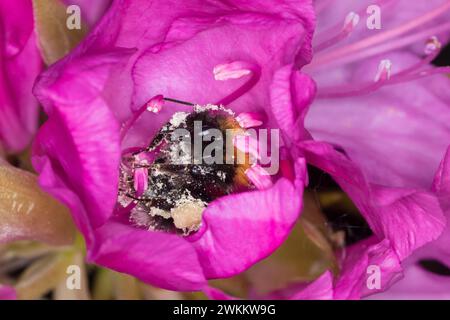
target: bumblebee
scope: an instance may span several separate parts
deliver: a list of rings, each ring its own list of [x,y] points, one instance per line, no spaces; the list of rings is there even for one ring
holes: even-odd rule
[[[223,161],[216,163],[209,163],[204,152],[209,143],[198,137],[203,136],[213,129],[221,133],[221,137],[225,137],[231,133],[235,135],[240,134],[243,130],[230,111],[222,107],[211,106],[196,106],[191,113],[181,112],[175,113],[169,121],[160,130],[146,149],[135,153],[124,159],[125,165],[121,175],[121,185],[119,193],[120,198],[136,202],[136,207],[131,211],[130,219],[135,225],[152,230],[156,230],[187,235],[200,229],[202,212],[213,200],[225,195],[254,188],[246,177],[245,172],[250,166],[248,155],[242,153],[231,144],[233,139],[223,139],[221,150],[214,150],[213,155],[218,156],[215,152],[220,152]],[[134,171],[144,168],[147,181],[147,188],[140,197],[136,195]],[[143,153],[153,155],[152,162],[139,160]],[[174,133],[180,132],[180,128],[185,133],[183,137],[178,136],[174,140]],[[201,159],[196,158],[195,148],[201,151]],[[243,163],[236,161],[238,156],[242,156],[246,159]],[[200,140],[201,146],[196,145]],[[199,131],[198,124],[202,125]]]

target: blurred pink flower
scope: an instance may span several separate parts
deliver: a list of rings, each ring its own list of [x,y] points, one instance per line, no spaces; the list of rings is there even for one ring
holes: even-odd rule
[[[405,276],[397,283],[385,293],[375,295],[370,298],[377,299],[439,299],[448,300],[450,296],[449,288],[450,284],[449,272],[450,268],[450,227],[448,223],[450,216],[450,147],[443,160],[435,177],[433,185],[433,190],[437,195],[447,219],[447,224],[445,229],[438,239],[428,244],[414,253],[405,263]],[[434,263],[434,270],[427,270],[422,263],[428,261]]]
[[[33,17],[31,0],[18,0],[16,1],[1,1],[0,6],[0,42],[1,46],[0,59],[1,72],[0,79],[0,146],[11,152],[16,152],[22,150],[30,143],[31,139],[37,128],[38,112],[38,104],[31,91],[35,79],[41,70],[43,65],[37,45],[33,24]]]
[[[403,276],[403,262],[415,252],[430,256],[430,251],[439,252],[439,261],[448,261],[448,232],[441,235],[446,222],[443,212],[448,212],[448,197],[450,185],[446,172],[448,164],[444,163],[436,180],[435,187],[431,188],[434,175],[450,141],[450,110],[449,79],[444,75],[450,72],[450,67],[433,67],[430,63],[438,55],[441,45],[435,35],[446,41],[449,28],[450,2],[441,0],[422,2],[400,1],[379,1],[375,3],[381,10],[382,30],[369,30],[365,24],[366,10],[374,1],[324,1],[315,1],[317,28],[313,41],[314,59],[301,70],[311,76],[317,84],[317,93],[309,109],[295,102],[302,101],[301,90],[291,90],[300,87],[289,73],[279,72],[277,79],[287,85],[277,96],[283,97],[285,116],[280,112],[274,115],[279,118],[280,128],[290,137],[293,153],[330,175],[348,195],[357,207],[374,233],[371,237],[351,245],[337,253],[340,260],[340,273],[336,278],[327,272],[310,284],[300,283],[262,298],[311,299],[358,299],[387,289]],[[380,273],[380,287],[368,286],[371,265]],[[232,298],[213,288],[207,288],[208,295],[217,298]],[[413,271],[406,270],[408,280]]]
[[[441,276],[427,271],[417,264],[413,264],[405,267],[404,277],[385,292],[371,296],[367,299],[380,300],[450,300],[450,293],[448,288],[450,287],[450,280],[449,276]]]
[[[1,73],[0,78],[0,147],[9,152],[18,152],[26,148],[30,143],[37,129],[39,108],[38,103],[31,91],[36,78],[43,69],[44,65],[39,51],[37,37],[34,24],[32,0],[17,0],[15,1],[1,1],[0,6],[0,43],[1,47],[0,58]],[[86,21],[87,25],[93,25],[100,17],[111,0],[97,0],[88,7],[85,0],[72,0],[70,4],[80,5],[82,14]]]
[[[447,0],[415,1],[400,0],[366,1],[325,1],[316,1],[317,19],[317,31],[314,38],[314,61],[304,69],[317,83],[317,96],[305,120],[305,125],[315,140],[326,141],[341,148],[364,173],[370,182],[397,187],[430,188],[434,175],[450,141],[450,94],[447,90],[450,80],[444,75],[450,73],[450,67],[433,67],[430,63],[439,53],[441,47],[447,43],[450,26],[450,4]],[[366,25],[367,14],[366,9],[373,4],[379,5],[381,17],[381,29],[369,30]]]
[[[448,210],[442,200],[444,187],[448,192],[449,181],[441,179],[440,192],[431,187],[432,180],[450,141],[450,110],[449,79],[444,75],[450,72],[450,67],[432,67],[431,62],[439,53],[441,44],[436,36],[447,43],[449,30],[450,2],[441,0],[418,2],[389,0],[375,2],[381,11],[381,30],[371,30],[366,26],[367,8],[375,3],[370,1],[316,1],[317,27],[314,43],[314,60],[304,70],[317,82],[317,95],[305,118],[305,127],[315,141],[301,142],[297,144],[309,163],[330,174],[354,202],[374,233],[373,237],[346,248],[341,257],[341,274],[330,287],[333,291],[333,297],[338,299],[359,298],[385,290],[402,275],[402,262],[414,252],[428,243],[433,246],[441,241],[434,242],[444,229],[446,220],[442,213]],[[368,289],[369,266],[376,266],[381,272],[381,288]]]

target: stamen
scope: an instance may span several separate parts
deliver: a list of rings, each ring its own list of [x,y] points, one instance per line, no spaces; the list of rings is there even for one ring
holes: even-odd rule
[[[360,16],[354,12],[351,12],[346,16],[343,28],[341,29],[339,33],[327,40],[314,47],[314,51],[317,53],[326,49],[336,44],[349,36],[352,32],[359,22],[360,18]]]
[[[164,103],[164,99],[162,95],[158,95],[152,99],[147,103],[147,110],[154,113],[159,113],[162,109]]]
[[[315,35],[315,40],[318,42],[323,42],[323,38],[324,39],[328,38],[328,35],[331,34],[341,27],[340,23],[338,23],[320,32],[319,34]],[[316,8],[316,16],[319,16],[319,13],[325,9],[327,7],[333,7],[328,4],[328,2],[334,1],[332,0],[322,0],[321,2],[317,3]],[[398,1],[396,0],[376,0],[371,3],[374,5],[376,5],[383,9],[383,7],[385,7],[389,5],[393,2]],[[356,13],[360,16],[365,15],[367,10],[367,5],[362,5],[361,9],[357,10]]]
[[[345,91],[341,88],[327,88],[322,90],[318,92],[317,96],[320,98],[343,98],[353,96],[358,96],[367,94],[375,91],[384,86],[407,82],[420,79],[426,77],[439,74],[446,74],[450,73],[450,67],[440,67],[438,68],[432,68],[414,73],[410,73],[406,74],[400,73],[393,76],[388,79],[383,81],[379,81],[363,85],[358,87],[354,86],[354,88],[347,91]],[[347,85],[347,90],[349,87]]]
[[[265,169],[258,165],[255,165],[247,169],[245,173],[247,177],[255,186],[257,188],[261,190],[270,188],[273,184],[271,176],[269,175]]]
[[[191,106],[192,106],[196,105],[193,103],[184,101],[171,98],[170,98],[164,97],[166,98],[162,98],[166,101],[169,101],[175,103]]]
[[[385,60],[381,60],[379,64],[377,73],[374,80],[376,82],[388,80],[390,77],[391,72],[391,68],[392,64],[390,60],[386,59]]]
[[[396,84],[404,82],[412,81],[431,76],[441,74],[450,74],[450,65],[445,67],[432,68],[425,70],[423,70],[419,72],[400,77],[397,77],[392,79],[385,84]]]
[[[331,66],[336,66],[343,65],[347,63],[353,63],[363,59],[366,59],[373,56],[378,55],[384,52],[391,51],[397,49],[399,49],[435,35],[444,33],[450,29],[450,23],[447,23],[434,27],[425,30],[405,37],[399,38],[394,39],[383,44],[362,50],[354,53],[347,56],[343,56],[333,61],[328,62],[324,65],[319,65],[317,61],[313,61],[314,66],[310,67],[310,69],[328,68]]]
[[[241,127],[245,129],[248,128],[257,127],[262,125],[263,123],[263,116],[259,113],[248,112],[244,112],[239,114],[236,118],[236,119]]]
[[[119,205],[116,207],[116,211],[115,212],[116,216],[121,217],[127,216],[132,210],[136,207],[137,203],[136,201],[132,201],[127,205],[124,207],[123,207]]]
[[[122,142],[128,132],[135,123],[144,112],[147,111],[155,113],[159,113],[161,111],[165,101],[191,106],[195,106],[196,104],[180,100],[164,97],[162,95],[158,95],[153,97],[133,114],[129,121],[125,123],[122,129],[120,138]]]
[[[249,75],[252,71],[249,69],[245,68],[245,63],[243,63],[239,61],[237,61],[227,64],[220,64],[215,66],[213,70],[215,80],[221,81],[225,81],[231,79],[238,79],[244,76]]]
[[[155,150],[147,152],[148,151],[138,153],[134,157],[135,162],[134,165],[134,188],[136,197],[140,197],[147,191],[148,187],[148,167],[153,163],[157,156],[157,154],[162,146],[161,142],[155,149]]]
[[[419,62],[408,68],[402,71],[397,73],[396,76],[404,75],[412,73],[418,73],[424,67],[428,67],[431,62],[439,55],[441,48],[441,44],[437,37],[433,36],[425,43],[425,46],[424,51],[427,56]]]
[[[358,52],[367,49],[380,43],[384,43],[386,47],[386,41],[392,39],[396,38],[394,44],[398,41],[402,41],[403,45],[406,45],[404,39],[398,39],[397,37],[409,32],[432,20],[448,11],[450,8],[450,2],[447,2],[422,16],[411,20],[408,22],[403,24],[398,27],[364,39],[357,42],[326,53],[317,55],[311,64],[315,67],[322,66],[326,64],[335,63],[339,60],[340,65],[345,58],[345,61],[355,61],[354,55]],[[434,34],[437,34],[449,29],[450,25],[446,22],[445,24],[426,30],[427,33],[424,32],[420,33],[421,37],[428,37]],[[418,35],[414,34],[412,37],[413,41],[409,43],[417,41]],[[411,41],[410,37],[407,42]],[[436,31],[438,28],[439,32]]]
[[[259,153],[258,150],[258,140],[253,137],[249,135],[243,134],[238,134],[233,137],[233,146],[244,153],[249,154],[250,158],[250,163],[256,163],[256,161],[260,159]]]
[[[134,186],[136,198],[142,196],[147,189],[148,187],[148,169],[144,167],[140,167],[142,168],[136,168],[134,172]]]
[[[343,30],[345,30],[348,32],[352,31],[357,25],[359,23],[360,17],[357,13],[353,12],[350,12],[346,17],[344,23]]]
[[[128,132],[135,123],[144,112],[148,110],[149,105],[155,105],[160,104],[163,97],[162,95],[157,95],[152,98],[146,103],[137,110],[132,116],[128,122],[126,122],[122,129],[120,136],[120,139],[122,142]]]
[[[327,98],[338,98],[365,94],[373,92],[386,85],[398,84],[398,83],[416,80],[425,77],[437,74],[448,73],[450,67],[430,68],[424,70],[435,58],[439,53],[441,46],[441,44],[436,36],[432,37],[426,42],[424,51],[428,55],[419,62],[397,73],[393,77],[390,76],[392,63],[388,60],[382,60],[379,65],[377,74],[376,74],[374,83],[368,83],[358,86],[345,86],[321,89],[318,94],[318,97]]]
[[[424,51],[426,55],[436,54],[436,56],[439,52],[442,46],[441,42],[440,42],[436,36],[432,36],[426,43],[425,49]]]
[[[221,81],[233,79],[237,79],[250,74],[250,78],[240,87],[233,92],[216,103],[216,105],[228,105],[240,97],[251,89],[259,81],[261,74],[261,69],[258,65],[251,63],[243,61],[236,61],[231,63],[218,65],[213,69],[214,76],[216,80]]]

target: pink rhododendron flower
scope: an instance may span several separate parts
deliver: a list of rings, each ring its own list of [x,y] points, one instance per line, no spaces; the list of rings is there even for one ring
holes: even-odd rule
[[[316,1],[318,28],[312,41],[315,19],[311,1],[191,1],[187,3],[155,1],[115,1],[91,34],[72,52],[41,75],[34,92],[50,117],[40,130],[34,148],[34,166],[39,173],[41,186],[68,206],[78,227],[85,237],[90,261],[132,275],[148,283],[172,290],[204,290],[210,297],[223,299],[234,298],[207,284],[207,280],[228,277],[238,274],[269,255],[284,241],[301,212],[303,190],[308,181],[306,164],[313,165],[331,176],[352,200],[371,229],[371,236],[345,246],[336,252],[340,269],[337,275],[328,270],[311,283],[296,283],[261,298],[310,299],[356,299],[385,290],[401,277],[408,258],[420,248],[438,238],[445,228],[445,179],[437,178],[434,189],[430,186],[449,141],[449,95],[444,89],[449,80],[441,75],[450,69],[430,67],[446,37],[437,37],[450,28],[447,21],[450,9],[447,1],[431,1],[425,6],[404,1],[378,1],[384,13],[382,30],[370,30],[359,24],[370,2],[340,1]],[[181,128],[195,133],[193,122],[203,120],[202,137],[214,128],[240,130],[255,127],[281,130],[281,147],[280,173],[272,177],[260,166],[229,164],[223,166],[180,166],[178,155],[184,144],[167,140],[168,135]],[[233,138],[233,152],[259,157],[259,152]],[[370,285],[372,270],[381,276]],[[314,44],[315,56],[311,64],[312,52],[311,40]]]
[[[66,58],[58,62],[41,75],[34,92],[50,117],[40,130],[34,148],[34,166],[39,173],[41,186],[70,208],[75,222],[85,237],[90,261],[137,277],[144,281],[164,288],[178,290],[199,290],[205,287],[207,279],[227,277],[239,273],[270,254],[283,242],[301,212],[303,187],[306,182],[306,169],[304,159],[291,155],[288,145],[284,146],[278,175],[266,175],[261,167],[229,164],[224,167],[191,166],[171,167],[177,159],[170,151],[183,145],[166,139],[168,132],[179,128],[188,129],[193,121],[201,119],[206,125],[202,135],[215,128],[241,130],[251,127],[274,129],[279,127],[279,121],[293,117],[283,110],[285,82],[279,80],[279,73],[288,74],[303,90],[296,103],[306,107],[314,93],[314,83],[296,71],[311,59],[311,40],[314,23],[311,1],[191,1],[182,3],[178,1],[115,1],[92,33]],[[254,156],[254,149],[244,147],[233,137],[234,151]]]
[[[450,217],[450,147],[446,153],[444,158],[441,163],[433,182],[433,190],[437,195],[443,210],[449,222]],[[432,243],[424,249],[424,258],[435,258],[450,268],[450,249],[448,245],[450,238],[450,226],[448,222],[445,230],[438,240]],[[417,255],[421,255],[420,251]]]
[[[19,0],[17,1],[5,1],[0,4],[0,28],[2,49],[0,60],[2,71],[0,86],[0,180],[2,196],[0,203],[0,242],[5,243],[21,240],[38,240],[55,244],[61,244],[58,233],[66,235],[71,227],[66,217],[58,212],[65,209],[58,203],[53,201],[43,192],[38,188],[33,173],[10,166],[4,154],[20,152],[30,143],[37,128],[38,122],[38,102],[32,94],[32,86],[38,74],[44,66],[38,47],[38,39],[36,21],[38,17],[33,15],[35,9],[31,0]],[[109,0],[99,0],[91,8],[89,24],[93,24],[98,19]],[[17,158],[12,157],[16,167],[26,163]],[[40,221],[36,221],[37,216],[43,217]],[[80,4],[80,1],[73,1],[72,4]],[[59,231],[54,230],[56,224]],[[62,2],[60,7],[64,9]]]

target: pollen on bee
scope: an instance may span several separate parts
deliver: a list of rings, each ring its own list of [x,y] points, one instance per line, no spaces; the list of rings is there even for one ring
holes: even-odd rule
[[[194,231],[198,230],[201,224],[202,214],[205,207],[205,203],[201,200],[197,199],[182,198],[175,207],[171,209],[171,215],[173,219],[175,227],[179,229],[183,230],[184,234],[188,234]]]

